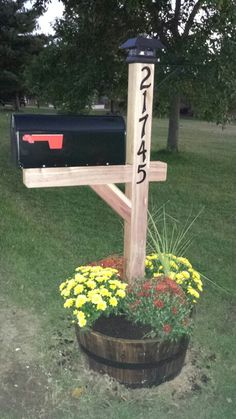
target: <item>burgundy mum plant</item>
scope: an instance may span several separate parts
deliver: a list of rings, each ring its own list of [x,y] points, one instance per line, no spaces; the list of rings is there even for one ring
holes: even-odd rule
[[[168,277],[164,276],[157,281],[149,280],[140,281],[127,289],[127,295],[124,301],[125,306],[124,310],[128,319],[133,322],[140,325],[149,327],[149,330],[146,334],[146,338],[152,338],[157,337],[161,339],[166,339],[173,340],[178,339],[182,336],[190,334],[192,329],[191,312],[191,308],[184,292],[178,284]]]

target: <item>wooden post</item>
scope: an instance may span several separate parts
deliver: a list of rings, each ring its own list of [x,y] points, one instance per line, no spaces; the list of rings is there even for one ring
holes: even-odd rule
[[[150,158],[151,136],[152,113],[153,93],[154,71],[154,63],[129,63],[128,102],[127,129],[127,164],[132,165],[133,172],[132,177],[132,182],[126,184],[126,195],[131,201],[131,218],[130,223],[125,220],[124,252],[126,277],[130,283],[136,278],[144,276],[146,251],[147,218],[148,208],[148,197]]]

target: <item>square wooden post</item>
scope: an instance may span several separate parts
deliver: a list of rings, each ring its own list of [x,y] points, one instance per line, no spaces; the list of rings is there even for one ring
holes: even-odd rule
[[[128,102],[127,129],[127,164],[131,164],[133,169],[132,178],[132,182],[126,184],[126,195],[131,201],[131,218],[130,222],[125,222],[124,251],[126,278],[131,282],[136,278],[144,276],[145,267],[147,222],[149,177],[151,138],[152,112],[153,95],[154,73],[154,64],[144,63],[129,63]]]

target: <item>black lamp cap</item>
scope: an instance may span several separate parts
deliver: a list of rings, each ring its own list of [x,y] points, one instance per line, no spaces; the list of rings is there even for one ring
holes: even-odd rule
[[[121,49],[128,49],[129,53],[128,57],[126,61],[129,63],[133,63],[137,62],[144,63],[157,63],[156,54],[156,50],[165,48],[159,39],[153,38],[147,38],[139,36],[139,37],[129,39],[120,46]]]

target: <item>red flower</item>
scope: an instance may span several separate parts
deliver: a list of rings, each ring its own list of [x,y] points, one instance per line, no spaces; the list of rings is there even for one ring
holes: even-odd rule
[[[177,313],[177,308],[175,307],[172,308],[172,312],[175,316]]]
[[[148,292],[141,292],[136,295],[139,297],[146,297],[146,298],[150,297],[150,293]]]
[[[164,279],[159,280],[155,288],[157,294],[160,293],[167,293],[181,297],[182,302],[186,301],[185,300],[185,295],[183,291],[179,285],[173,280],[167,277],[162,278]]]
[[[155,306],[159,308],[163,308],[164,306],[164,302],[161,300],[155,300],[154,303]]]
[[[144,290],[148,290],[149,292],[150,288],[151,290],[153,286],[151,282],[146,282],[143,284],[143,288]]]
[[[157,288],[155,288],[157,292],[159,292],[163,293],[168,291],[168,286],[163,282],[164,283],[160,282],[156,287]]]
[[[171,330],[172,329],[170,325],[169,324],[165,324],[163,327],[163,330],[165,333],[169,333]]]

